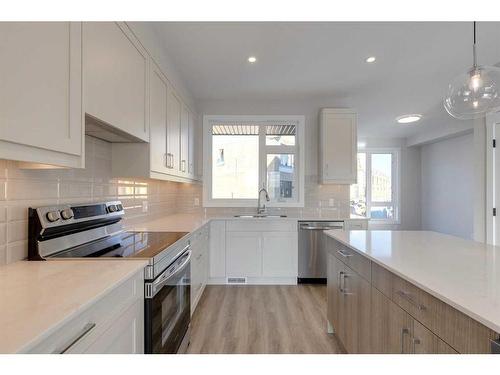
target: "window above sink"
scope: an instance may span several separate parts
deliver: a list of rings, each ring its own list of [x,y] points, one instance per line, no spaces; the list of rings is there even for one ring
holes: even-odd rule
[[[204,128],[204,205],[208,207],[257,207],[259,188],[265,187],[268,192],[270,200],[267,204],[268,207],[304,207],[304,153],[302,152],[304,144],[304,116],[204,116],[203,124]]]

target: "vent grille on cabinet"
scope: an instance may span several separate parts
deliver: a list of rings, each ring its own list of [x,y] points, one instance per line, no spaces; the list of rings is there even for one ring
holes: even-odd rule
[[[228,277],[226,283],[229,284],[247,284],[247,278],[245,277]]]

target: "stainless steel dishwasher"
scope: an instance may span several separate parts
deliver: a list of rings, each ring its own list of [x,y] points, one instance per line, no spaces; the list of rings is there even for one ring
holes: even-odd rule
[[[298,283],[321,283],[326,284],[326,266],[327,262],[326,251],[326,242],[323,233],[324,230],[339,229],[343,229],[344,225],[343,221],[299,221],[298,250]]]

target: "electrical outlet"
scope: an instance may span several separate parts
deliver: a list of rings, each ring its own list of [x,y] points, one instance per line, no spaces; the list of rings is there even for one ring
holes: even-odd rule
[[[197,197],[195,197],[194,200],[194,206],[199,206],[200,204],[199,198]]]
[[[142,212],[144,213],[148,212],[148,201],[142,201]]]
[[[334,200],[335,199],[331,198],[329,200],[329,206],[332,207],[334,206]]]

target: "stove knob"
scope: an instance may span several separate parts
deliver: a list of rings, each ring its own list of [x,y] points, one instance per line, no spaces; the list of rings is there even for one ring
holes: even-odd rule
[[[67,220],[68,220],[74,217],[74,213],[73,213],[72,209],[66,209],[61,211],[61,215],[62,219]]]
[[[117,209],[116,205],[111,205],[109,206],[108,207],[108,212],[112,213],[117,211]]]
[[[49,222],[54,222],[59,220],[60,219],[60,215],[58,211],[51,211],[46,214],[46,217]]]

